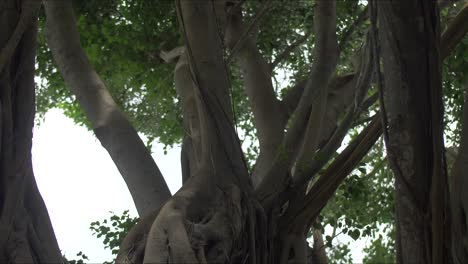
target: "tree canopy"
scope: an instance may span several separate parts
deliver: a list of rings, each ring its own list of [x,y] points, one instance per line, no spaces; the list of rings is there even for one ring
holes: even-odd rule
[[[36,74],[41,80],[36,89],[36,120],[39,125],[45,113],[52,108],[59,108],[78,124],[91,128],[115,161],[137,204],[145,204],[139,208],[140,220],[124,240],[124,235],[137,221],[126,215],[114,218],[121,230],[113,231],[99,222],[92,223],[94,232],[106,237],[105,244],[114,250],[122,242],[122,251],[131,261],[138,262],[147,248],[145,259],[156,260],[171,255],[162,249],[160,226],[178,224],[175,211],[187,207],[182,225],[188,230],[192,249],[198,254],[197,248],[213,241],[217,243],[195,257],[199,260],[221,260],[218,246],[232,249],[230,261],[238,261],[248,256],[250,262],[267,263],[270,258],[281,257],[278,262],[302,257],[303,252],[295,241],[309,237],[314,251],[306,255],[319,258],[325,249],[330,263],[352,263],[350,244],[338,242],[336,238],[367,239],[364,262],[395,262],[397,248],[395,176],[391,169],[392,157],[387,156],[388,139],[380,135],[388,113],[382,110],[383,99],[382,84],[393,78],[383,37],[392,24],[385,24],[380,4],[373,8],[367,1],[304,1],[270,0],[254,1],[234,0],[212,1],[191,6],[190,1],[103,0],[99,1],[72,1],[73,10],[49,1],[39,10],[36,61]],[[444,153],[450,174],[462,140],[464,94],[467,84],[468,43],[466,19],[468,7],[464,1],[438,1],[437,24],[441,50],[433,51],[440,57],[442,82]],[[170,196],[157,168],[144,153],[128,163],[134,153],[142,153],[136,131],[147,138],[147,149],[157,140],[168,148],[177,145],[183,146],[182,161],[185,187],[167,203]],[[207,194],[199,194],[214,187],[221,202],[202,209]],[[279,236],[285,238],[279,244],[283,251],[264,258],[262,251],[273,252]],[[227,215],[233,218],[230,228],[219,224]],[[156,185],[153,189],[138,195],[145,185]],[[402,8],[395,16],[411,16]],[[129,250],[129,243],[139,244],[136,251]],[[221,172],[228,175],[221,179],[211,175]],[[192,259],[192,254],[181,255],[179,260]],[[157,257],[147,250],[153,247],[156,253],[165,252]],[[223,149],[207,144],[209,138],[213,145],[228,145]],[[183,199],[200,201],[196,207]],[[217,231],[210,230],[209,222],[214,221]],[[402,46],[400,53],[411,58]],[[381,70],[381,56],[387,64]],[[148,173],[153,181],[143,181]],[[200,188],[200,181],[211,182]],[[242,148],[237,149],[237,134]],[[242,241],[250,241],[248,246],[241,246]],[[183,248],[185,240],[177,236]],[[224,214],[216,219],[217,210]],[[160,199],[163,205],[151,201]]]

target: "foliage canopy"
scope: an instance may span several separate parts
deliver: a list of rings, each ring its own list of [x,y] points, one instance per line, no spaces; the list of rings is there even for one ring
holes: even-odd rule
[[[183,137],[182,114],[173,79],[174,65],[163,61],[159,56],[161,52],[169,51],[183,44],[179,30],[175,7],[172,1],[118,0],[103,0],[99,1],[73,1],[82,44],[91,62],[107,85],[116,101],[138,131],[147,137],[149,146],[155,140],[169,147],[180,144]],[[348,244],[336,244],[334,238],[339,234],[348,236],[353,239],[370,238],[364,262],[393,262],[392,254],[395,250],[393,238],[394,201],[393,176],[387,167],[383,142],[379,141],[368,155],[345,181],[324,210],[315,228],[322,229],[327,226],[334,230],[326,236],[330,256],[333,263],[347,263],[351,261]],[[307,77],[312,60],[313,36],[310,31],[313,21],[314,1],[298,1],[293,4],[284,4],[285,0],[271,1],[268,13],[260,18],[257,44],[260,52],[270,65],[275,65],[273,73],[276,96],[281,99],[296,83]],[[38,75],[42,81],[38,89],[37,108],[39,115],[43,116],[50,108],[60,108],[78,124],[88,126],[86,119],[55,67],[43,34],[39,34],[39,45],[37,57]],[[463,99],[463,86],[466,82],[467,74],[465,65],[468,61],[468,36],[462,42],[444,63],[443,75],[447,145],[455,146],[459,144]],[[338,35],[341,40],[342,49],[337,74],[344,75],[353,73],[359,64],[359,53],[369,25],[367,20],[353,28],[352,24],[363,13],[365,6],[362,1],[337,1]],[[243,88],[241,69],[231,64],[230,75],[232,85],[231,96],[236,122],[247,157],[251,165],[258,155],[258,146],[250,108]],[[123,216],[112,216],[111,220],[121,231],[110,231],[106,221],[92,223],[92,229],[99,236],[105,237],[104,244],[116,253],[116,246],[123,236],[123,230],[136,221],[124,212]],[[248,1],[243,5],[247,24],[259,18],[255,16],[265,1]],[[373,105],[356,123],[347,136],[347,142],[354,138],[369,121],[369,116],[377,110]],[[462,4],[455,4],[442,10],[442,28],[446,27]],[[283,52],[294,43],[302,40],[301,44],[284,57]],[[369,95],[376,93],[376,87],[369,89]],[[44,24],[44,15],[42,17],[40,30]],[[231,55],[225,54],[226,60]]]

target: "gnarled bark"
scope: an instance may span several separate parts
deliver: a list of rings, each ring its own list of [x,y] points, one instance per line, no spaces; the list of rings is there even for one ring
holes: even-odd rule
[[[415,0],[406,1],[376,1],[380,28],[379,32],[385,76],[382,107],[387,151],[391,166],[396,176],[397,246],[398,262],[403,263],[449,263],[448,240],[446,206],[447,189],[443,140],[441,77],[439,39],[439,19],[435,2]]]
[[[230,85],[224,63],[216,21],[214,3],[207,1],[199,1],[181,0],[176,3],[183,35],[185,39],[188,64],[181,57],[176,72],[177,84],[187,85],[177,89],[184,101],[182,105],[185,113],[196,108],[197,117],[184,116],[186,124],[194,123],[200,132],[200,157],[189,161],[196,166],[190,166],[190,176],[183,186],[161,209],[151,227],[147,239],[143,263],[154,263],[267,263],[266,244],[262,238],[266,233],[258,231],[265,225],[261,207],[255,202],[239,142],[233,126],[228,93]]]
[[[375,115],[372,122],[363,131],[330,165],[307,193],[294,200],[292,193],[304,187],[303,183],[316,173],[315,169],[323,167],[313,160],[308,170],[297,175],[303,181],[294,181],[298,186],[290,185],[291,176],[288,172],[296,157],[291,158],[291,162],[279,170],[270,170],[271,181],[265,182],[265,186],[273,190],[264,197],[272,200],[260,206],[252,190],[232,122],[229,98],[229,81],[226,75],[221,43],[216,11],[220,7],[208,1],[181,0],[176,2],[183,36],[186,42],[185,53],[178,52],[172,59],[179,58],[175,73],[176,87],[181,99],[187,138],[185,161],[186,169],[184,185],[178,193],[155,214],[142,220],[125,241],[119,260],[129,263],[142,261],[146,263],[159,262],[182,262],[301,263],[307,260],[306,236],[305,232],[343,180],[369,150],[380,135],[382,130],[379,115]],[[364,62],[357,74],[338,77],[331,82],[327,79],[327,100],[331,102],[347,90],[356,95],[336,104],[349,110],[336,129],[329,123],[320,133],[320,152],[333,154],[347,129],[364,106],[375,101],[376,95],[361,103],[371,78],[372,59],[370,55]],[[255,56],[244,61],[244,68],[260,73],[250,85],[251,99],[255,105],[254,94],[263,89],[270,90],[268,76],[263,73],[262,58],[255,55],[255,46],[247,38],[238,44],[236,53],[238,57],[250,49]],[[291,149],[296,150],[304,135],[300,130],[304,128],[309,120],[315,91],[310,85],[307,95],[310,100],[303,103],[303,117],[297,130],[299,137],[290,137]],[[286,118],[290,118],[304,94],[304,88],[298,87],[279,104]],[[266,104],[256,105],[257,116],[277,106],[275,100],[265,99]],[[340,111],[326,107],[327,111],[335,125]],[[316,34],[332,34],[323,31]],[[261,122],[256,122],[257,129]]]
[[[62,258],[48,215],[47,210],[35,182],[31,161],[32,131],[34,122],[35,106],[35,97],[34,76],[37,26],[37,8],[40,3],[28,1],[3,1],[0,16],[0,45],[1,49],[0,96],[0,228],[0,263],[60,263]]]

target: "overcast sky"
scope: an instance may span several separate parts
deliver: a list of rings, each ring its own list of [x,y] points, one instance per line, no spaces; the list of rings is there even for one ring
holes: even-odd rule
[[[60,110],[54,109],[46,114],[45,121],[34,129],[32,157],[35,175],[41,194],[45,201],[62,252],[70,259],[75,259],[78,252],[82,251],[89,257],[90,262],[101,263],[112,259],[110,250],[105,250],[101,240],[93,236],[89,227],[91,222],[110,217],[109,210],[119,214],[128,209],[133,217],[137,215],[135,208],[128,190],[123,180],[109,155],[92,133],[85,128],[75,125],[72,120],[64,116]],[[153,156],[157,162],[172,192],[177,191],[181,184],[181,176],[179,158],[180,148],[175,148],[168,151],[167,155],[163,154],[161,145],[155,144],[153,148]]]

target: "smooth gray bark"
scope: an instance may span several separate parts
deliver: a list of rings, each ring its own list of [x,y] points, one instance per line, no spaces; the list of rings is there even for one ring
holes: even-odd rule
[[[113,160],[126,183],[133,198],[135,205],[140,216],[148,214],[160,208],[171,196],[169,189],[159,169],[139,136],[124,114],[120,110],[103,82],[93,68],[81,46],[72,7],[71,1],[66,0],[60,1],[44,1],[47,18],[46,23],[46,35],[48,44],[60,71],[67,85],[75,96],[91,124],[96,135]]]
[[[273,88],[271,72],[270,68],[256,46],[255,40],[257,32],[254,32],[238,45],[238,49],[235,55],[237,63],[242,71],[242,75],[245,89],[252,111],[254,124],[259,142],[260,152],[252,174],[252,180],[255,187],[262,179],[260,173],[270,168],[281,143],[284,134],[284,130],[287,119]],[[227,20],[226,41],[228,47],[232,49],[247,29],[242,22],[242,11],[240,7],[236,9],[231,9]]]

